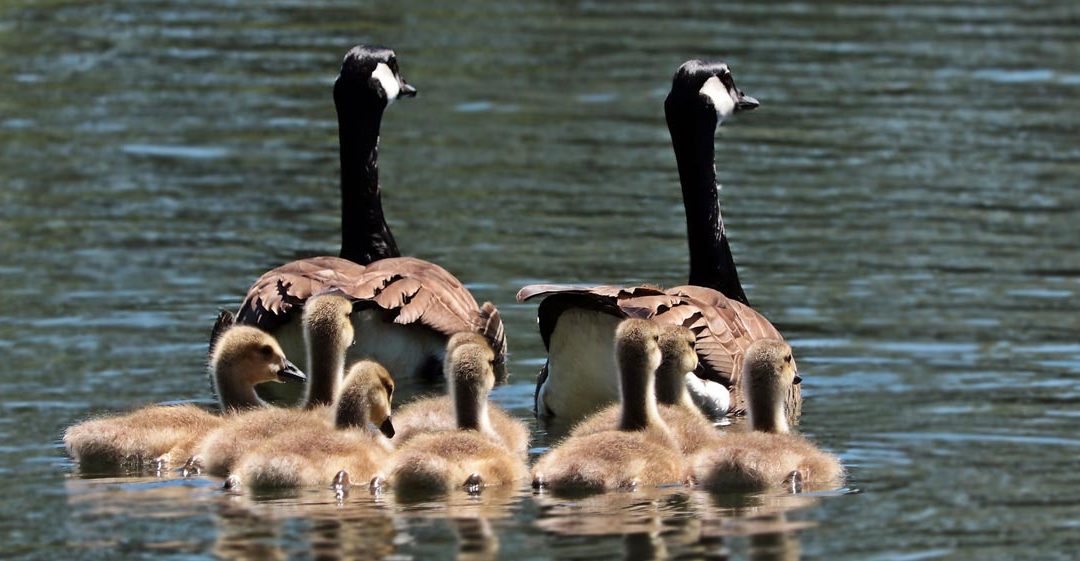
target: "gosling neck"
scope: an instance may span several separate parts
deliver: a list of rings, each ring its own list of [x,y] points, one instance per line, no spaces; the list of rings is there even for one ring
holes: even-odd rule
[[[494,434],[488,414],[487,393],[476,388],[462,384],[452,384],[453,396],[457,425],[460,430],[474,430],[487,434]]]
[[[365,395],[363,391],[355,388],[345,388],[338,399],[335,414],[335,425],[336,429],[369,428],[371,421],[370,417],[371,405],[371,400]]]
[[[782,396],[786,393],[785,389],[777,384],[762,384],[757,387],[747,384],[747,412],[752,430],[757,431],[782,434],[790,433],[790,429]]]
[[[677,162],[685,209],[690,260],[689,284],[718,290],[727,297],[749,305],[740,281],[728,241],[719,203],[715,164],[714,136],[717,123],[714,112],[710,118],[695,114],[687,102],[680,103],[669,96],[665,106],[667,121]]]
[[[220,405],[223,411],[241,410],[260,407],[266,404],[256,394],[254,385],[245,380],[232,364],[224,363],[217,366],[214,372],[215,389],[218,396]]]
[[[645,361],[627,360],[620,356],[620,361],[622,412],[619,426],[619,430],[630,431],[642,431],[661,424],[654,386],[654,372]]]
[[[335,87],[335,102],[338,112],[341,177],[342,214],[341,219],[342,243],[340,257],[365,266],[382,258],[401,256],[383,213],[378,173],[378,148],[380,128],[386,102],[369,93],[348,92],[350,88],[339,83]]]
[[[313,337],[308,343],[308,364],[311,371],[308,377],[305,408],[309,409],[332,404],[336,398],[344,373],[345,349],[338,349],[334,342],[325,340],[321,337]]]
[[[687,408],[692,411],[699,411],[693,402],[686,388],[685,377],[687,373],[681,371],[677,364],[671,363],[665,360],[657,371],[655,384],[656,390],[656,400],[660,404]]]

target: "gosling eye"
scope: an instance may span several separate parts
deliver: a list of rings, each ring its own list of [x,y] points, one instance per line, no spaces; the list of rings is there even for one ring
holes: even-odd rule
[[[263,345],[259,350],[260,354],[269,359],[273,357],[275,353],[272,347],[268,345]]]
[[[783,359],[785,363],[790,363],[792,360],[792,356],[791,354],[787,354]]]

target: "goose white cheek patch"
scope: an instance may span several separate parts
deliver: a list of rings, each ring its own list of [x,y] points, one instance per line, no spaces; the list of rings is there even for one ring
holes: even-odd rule
[[[735,103],[731,96],[718,77],[714,76],[707,80],[699,91],[701,95],[708,97],[712,102],[717,113],[719,119],[723,120],[733,114],[735,107]]]
[[[372,73],[372,77],[379,82],[387,97],[388,103],[393,102],[398,96],[400,92],[400,85],[395,75],[385,63],[378,63],[375,69]]]

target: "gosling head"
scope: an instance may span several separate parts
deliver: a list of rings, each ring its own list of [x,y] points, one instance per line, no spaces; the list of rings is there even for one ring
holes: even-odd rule
[[[447,343],[444,356],[443,369],[445,378],[449,381],[453,378],[453,362],[451,358],[455,350],[461,346],[469,344],[482,346],[488,346],[487,339],[478,333],[469,331],[465,331],[456,333],[450,337]]]
[[[352,105],[357,97],[364,99],[373,100],[384,108],[399,98],[415,97],[417,89],[408,84],[400,73],[395,53],[392,49],[376,46],[360,45],[353,48],[345,55],[340,73],[335,83],[334,98],[339,110]]]
[[[656,324],[650,320],[630,318],[623,321],[618,325],[615,335],[615,352],[620,369],[625,375],[629,372],[645,371],[647,377],[652,378],[656,370],[660,366],[662,357],[659,346],[660,330]]]
[[[785,342],[775,339],[763,339],[755,342],[745,351],[741,376],[741,381],[751,423],[754,429],[770,432],[788,432],[784,401],[792,386],[801,382],[793,356],[791,347]]]
[[[226,381],[222,378],[228,376],[230,385],[245,385],[250,387],[266,382],[307,381],[306,375],[286,358],[276,339],[259,329],[243,325],[235,325],[223,333],[214,348],[210,361],[211,369],[216,373],[215,378],[219,395],[222,395],[223,386]]]
[[[451,338],[446,359],[445,368],[452,393],[456,394],[465,390],[485,397],[494,386],[495,378],[493,367],[495,356],[493,351],[482,336],[476,335],[479,339],[466,341],[463,337],[454,345],[454,338],[464,334],[458,334]]]
[[[394,438],[394,423],[390,419],[391,403],[394,398],[394,379],[382,365],[372,360],[361,360],[350,367],[343,383],[334,408],[335,425],[340,429],[354,427],[365,427],[369,424],[376,425],[386,438]]]
[[[308,299],[305,304],[303,310],[302,322],[304,333],[309,349],[315,348],[339,351],[342,355],[354,343],[355,333],[351,319],[353,308],[352,301],[338,293],[325,293]]]
[[[716,118],[711,122],[713,128],[736,113],[755,109],[761,104],[755,99],[746,95],[736,87],[730,70],[725,63],[697,60],[689,60],[681,65],[674,75],[672,88],[665,102],[665,110],[670,121],[674,112],[690,112],[697,116]]]
[[[677,404],[690,397],[686,394],[685,378],[687,374],[696,371],[698,364],[698,360],[694,345],[696,338],[692,331],[682,326],[662,326],[660,334],[659,343],[662,359],[656,375],[656,386],[657,400],[661,403],[672,405]]]

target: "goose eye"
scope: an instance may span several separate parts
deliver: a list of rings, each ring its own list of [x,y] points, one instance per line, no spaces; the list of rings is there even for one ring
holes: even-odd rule
[[[791,354],[787,354],[783,359],[785,363],[790,363],[792,359],[792,355]]]
[[[273,349],[268,345],[264,345],[258,350],[262,355],[267,358],[272,358],[274,354]]]

